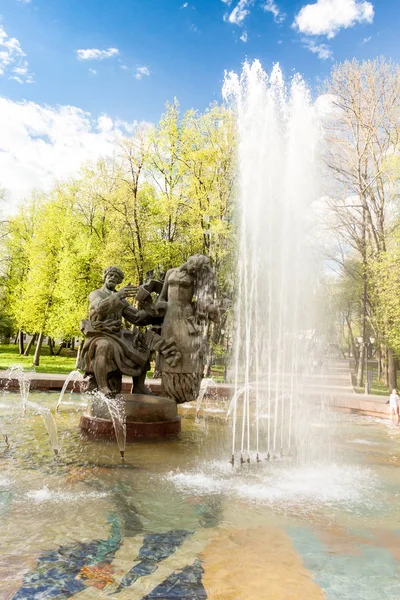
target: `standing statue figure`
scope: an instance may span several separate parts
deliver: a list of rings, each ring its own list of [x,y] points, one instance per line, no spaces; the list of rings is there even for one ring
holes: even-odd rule
[[[190,257],[184,264],[177,268],[170,269],[166,275],[163,288],[155,307],[159,314],[165,314],[161,332],[163,339],[173,338],[176,342],[177,347],[182,359],[176,364],[172,364],[160,353],[160,368],[164,393],[169,397],[175,399],[177,403],[189,402],[197,398],[199,393],[201,381],[203,375],[207,346],[204,334],[205,328],[209,320],[217,320],[219,313],[215,298],[217,289],[215,275],[208,258],[199,254]]]
[[[142,326],[154,323],[159,325],[162,320],[156,313],[150,302],[146,302],[146,308],[140,310],[130,304],[126,298],[136,297],[143,290],[145,296],[151,296],[145,290],[129,284],[117,291],[116,287],[124,280],[124,273],[117,266],[109,266],[103,273],[103,286],[89,294],[89,319],[81,322],[81,330],[85,337],[78,356],[77,367],[84,371],[89,380],[88,390],[98,389],[105,394],[120,394],[123,374],[131,376],[133,381],[133,392],[140,394],[149,394],[150,390],[144,385],[146,373],[150,366],[150,358],[152,351],[158,351],[167,364],[174,366],[179,362],[180,356],[173,339],[166,340],[150,329],[143,333],[135,326],[131,329],[123,329],[122,319],[136,326]]]

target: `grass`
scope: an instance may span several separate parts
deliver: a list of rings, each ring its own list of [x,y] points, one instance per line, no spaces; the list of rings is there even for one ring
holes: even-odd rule
[[[376,361],[368,361],[368,369],[373,371],[372,385],[371,387],[370,394],[372,395],[385,396],[389,396],[389,392],[388,388],[384,384],[384,383],[377,378],[377,370]],[[354,389],[356,393],[365,394],[365,386],[361,387],[356,387],[355,385]]]
[[[67,349],[63,350],[61,356],[50,356],[48,347],[43,345],[40,360],[40,366],[33,368],[33,350],[31,350],[31,355],[26,357],[19,354],[17,345],[9,344],[11,345],[0,345],[0,370],[7,370],[12,364],[20,364],[26,370],[31,370],[40,373],[46,373],[67,374],[75,369],[76,357],[76,351],[72,351]]]

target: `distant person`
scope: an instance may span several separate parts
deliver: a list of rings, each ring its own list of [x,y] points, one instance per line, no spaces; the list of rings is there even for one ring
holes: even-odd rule
[[[390,395],[389,399],[389,403],[391,419],[393,421],[394,419],[397,425],[399,424],[399,406],[400,398],[398,394],[398,390],[397,389],[393,389],[391,394]],[[392,418],[395,417],[395,419]]]

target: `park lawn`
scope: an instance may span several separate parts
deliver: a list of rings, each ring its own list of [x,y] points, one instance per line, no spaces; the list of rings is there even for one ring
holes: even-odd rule
[[[48,347],[43,345],[40,360],[40,366],[33,368],[33,351],[31,351],[31,355],[27,357],[21,356],[18,352],[18,346],[13,344],[8,345],[0,345],[0,370],[6,370],[12,365],[19,364],[27,371],[34,371],[40,373],[45,373],[68,374],[76,368],[76,352],[69,350],[63,350],[61,356],[50,356]]]
[[[388,389],[384,384],[384,383],[377,378],[377,372],[374,370],[372,382],[372,387],[370,391],[370,395],[389,396],[390,393]],[[356,393],[365,394],[365,387],[354,387]]]

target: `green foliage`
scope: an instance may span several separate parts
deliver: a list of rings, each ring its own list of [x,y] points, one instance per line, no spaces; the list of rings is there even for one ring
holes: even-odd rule
[[[14,325],[12,319],[4,314],[0,314],[0,338],[7,338],[11,337],[12,334],[14,329]]]
[[[233,251],[232,201],[234,149],[234,121],[230,112],[216,105],[204,114],[190,111],[182,117],[177,102],[167,106],[165,114],[156,126],[139,125],[130,138],[116,139],[114,158],[83,166],[78,177],[58,185],[47,194],[34,194],[10,220],[2,248],[3,267],[1,275],[2,290],[0,309],[14,321],[16,328],[32,334],[41,332],[53,338],[69,338],[79,335],[79,323],[87,315],[88,293],[101,285],[102,270],[111,263],[120,266],[125,271],[125,281],[135,284],[144,283],[147,270],[154,269],[160,273],[182,263],[193,253],[204,253],[210,257],[219,279],[221,289],[228,290],[232,280],[231,271]]]

